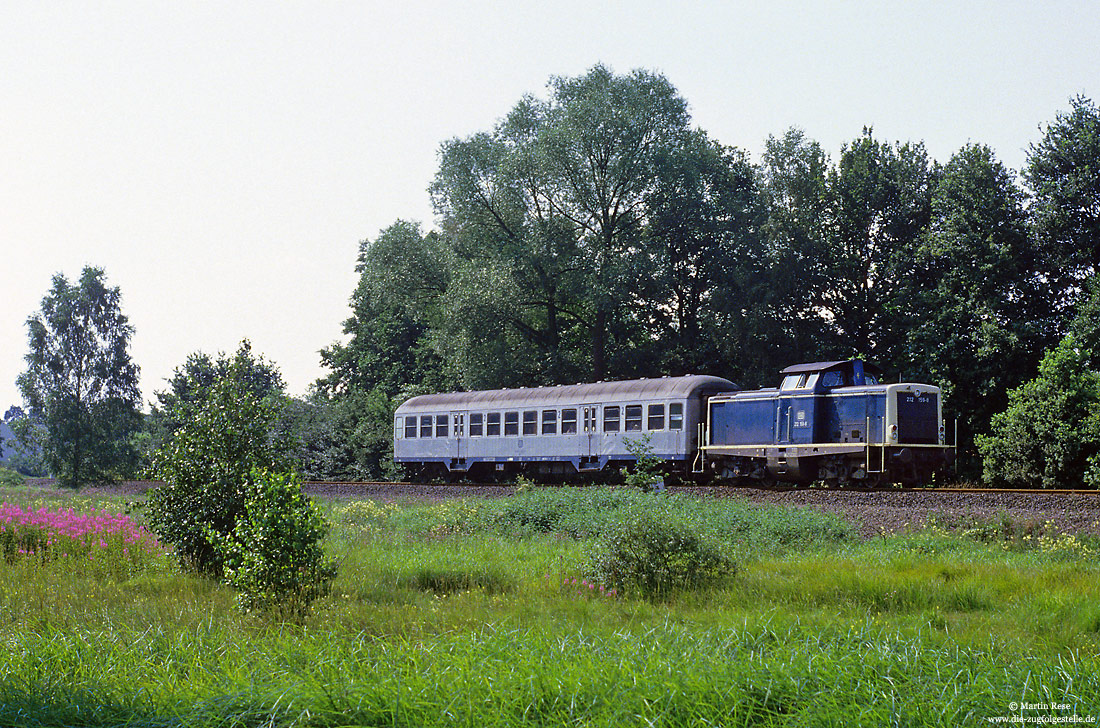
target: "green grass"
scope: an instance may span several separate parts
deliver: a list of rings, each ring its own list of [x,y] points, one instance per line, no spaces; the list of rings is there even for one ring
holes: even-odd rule
[[[0,725],[330,726],[709,725],[976,725],[1008,713],[1010,701],[1071,703],[1077,716],[1100,716],[1100,571],[1094,542],[1035,532],[1029,540],[1009,528],[979,534],[973,527],[939,528],[861,542],[850,524],[812,511],[759,508],[728,500],[698,501],[605,490],[539,489],[510,500],[387,505],[364,502],[326,504],[334,529],[327,546],[342,566],[333,590],[303,625],[275,624],[237,612],[229,589],[156,563],[122,581],[70,561],[6,563],[0,571]],[[577,584],[597,537],[609,524],[643,508],[673,513],[721,541],[739,568],[710,591],[673,594],[657,602],[607,596]],[[121,499],[99,502],[92,491],[82,491],[88,507],[125,508]],[[0,489],[0,501],[21,497],[23,489]]]

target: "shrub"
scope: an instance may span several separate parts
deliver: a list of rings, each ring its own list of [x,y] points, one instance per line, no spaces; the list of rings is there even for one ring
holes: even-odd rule
[[[632,592],[649,599],[655,599],[677,591],[709,587],[725,576],[735,572],[735,564],[726,556],[718,543],[704,537],[686,521],[660,509],[631,512],[608,530],[596,543],[590,555],[591,576],[599,583],[623,592]]]
[[[1100,484],[1100,376],[1090,368],[1090,353],[1080,347],[1071,334],[1044,357],[1040,365],[1039,376],[1009,392],[1009,407],[992,418],[990,435],[977,437],[977,443],[984,460],[984,479],[989,483],[1020,487],[1080,487],[1085,484],[1095,487]]]
[[[7,487],[19,486],[23,485],[25,481],[24,476],[16,472],[0,466],[0,486]]]
[[[328,526],[318,507],[302,494],[300,476],[293,474],[254,470],[242,489],[246,498],[244,512],[228,535],[211,530],[208,535],[223,562],[223,582],[239,591],[237,602],[244,610],[268,612],[291,618],[303,617],[315,599],[327,593],[336,572],[334,565],[324,558],[322,542],[328,531]]]
[[[246,341],[234,358],[209,386],[194,395],[194,402],[178,403],[172,412],[182,424],[153,456],[152,475],[166,484],[150,493],[147,512],[148,522],[164,543],[174,546],[181,566],[217,578],[223,575],[222,553],[214,547],[210,534],[225,536],[230,534],[245,511],[254,468],[287,471],[292,442],[278,434],[279,402],[276,398],[258,396],[249,380],[256,366]]]
[[[628,438],[624,439],[624,444],[627,450],[634,456],[636,461],[632,467],[622,469],[621,474],[626,485],[648,492],[654,490],[654,484],[663,484],[663,461],[655,456],[651,443],[651,436],[648,434],[636,440]]]

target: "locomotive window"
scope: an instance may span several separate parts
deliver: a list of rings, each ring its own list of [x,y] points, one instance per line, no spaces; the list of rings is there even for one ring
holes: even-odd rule
[[[420,417],[420,438],[428,438],[432,437],[432,421],[433,419],[431,415],[425,415]]]
[[[417,434],[417,420],[416,416],[406,416],[404,426],[404,438],[416,438]]]
[[[823,373],[821,382],[823,387],[834,387],[845,385],[843,372],[837,371]]]
[[[471,413],[470,416],[469,428],[471,437],[478,436],[482,436],[483,432],[483,414],[479,413]]]
[[[665,429],[665,406],[662,404],[652,404],[648,406],[647,429],[652,431]]]
[[[500,436],[501,432],[501,414],[498,412],[487,413],[486,436]]]
[[[504,435],[509,436],[517,436],[519,433],[519,412],[506,412],[504,419]]]
[[[620,409],[618,406],[604,407],[604,432],[618,432],[620,423],[619,421],[620,413]]]
[[[669,430],[683,430],[683,403],[670,403],[669,408]]]
[[[436,415],[436,437],[447,437],[448,431],[448,419],[447,415]]]
[[[799,379],[799,375],[795,374],[791,374],[784,377],[784,378],[781,384],[781,389],[784,390],[794,389],[797,385]]]
[[[544,435],[557,435],[557,410],[544,410],[542,413],[542,428],[541,433]]]
[[[537,423],[538,411],[524,411],[523,416],[523,435],[537,435],[538,431]]]
[[[577,431],[577,409],[563,409],[561,416],[561,434],[575,434]]]
[[[642,405],[632,405],[625,408],[625,424],[624,431],[642,431]]]

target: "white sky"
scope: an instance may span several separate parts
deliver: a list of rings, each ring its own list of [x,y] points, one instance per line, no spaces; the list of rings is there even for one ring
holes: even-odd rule
[[[65,2],[6,0],[0,25],[0,412],[20,400],[15,384],[27,350],[25,325],[59,270],[74,281],[86,263],[104,268],[136,330],[131,349],[147,401],[192,351],[233,351],[242,337],[281,368],[292,393],[302,394],[322,372],[317,351],[341,337],[359,242],[402,217],[433,225],[428,193],[441,141],[491,128],[526,92],[543,94],[550,75],[579,75],[599,61],[621,74],[638,67],[663,72],[689,102],[695,123],[720,142],[744,148],[756,162],[767,136],[798,125],[833,156],[867,124],[885,141],[922,141],[941,162],[968,141],[986,143],[1013,170],[1023,166],[1027,148],[1074,94],[1100,96],[1100,2],[600,2],[576,0],[553,2]]]

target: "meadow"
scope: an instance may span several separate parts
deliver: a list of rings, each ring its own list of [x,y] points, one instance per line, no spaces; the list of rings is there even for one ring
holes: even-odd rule
[[[141,530],[141,505],[83,490],[78,495],[15,486],[0,489],[0,703],[0,726],[422,726],[989,725],[989,719],[1087,722],[1100,716],[1100,544],[1088,538],[1004,520],[929,528],[867,540],[840,517],[804,509],[763,508],[732,499],[700,499],[609,489],[533,489],[509,499],[383,504],[368,500],[322,502],[333,528],[325,546],[341,567],[332,591],[301,623],[279,623],[237,610],[231,589],[175,570],[169,555]],[[594,566],[609,534],[630,517],[653,514],[691,529],[725,554],[721,577],[698,588],[643,594],[602,583]]]

